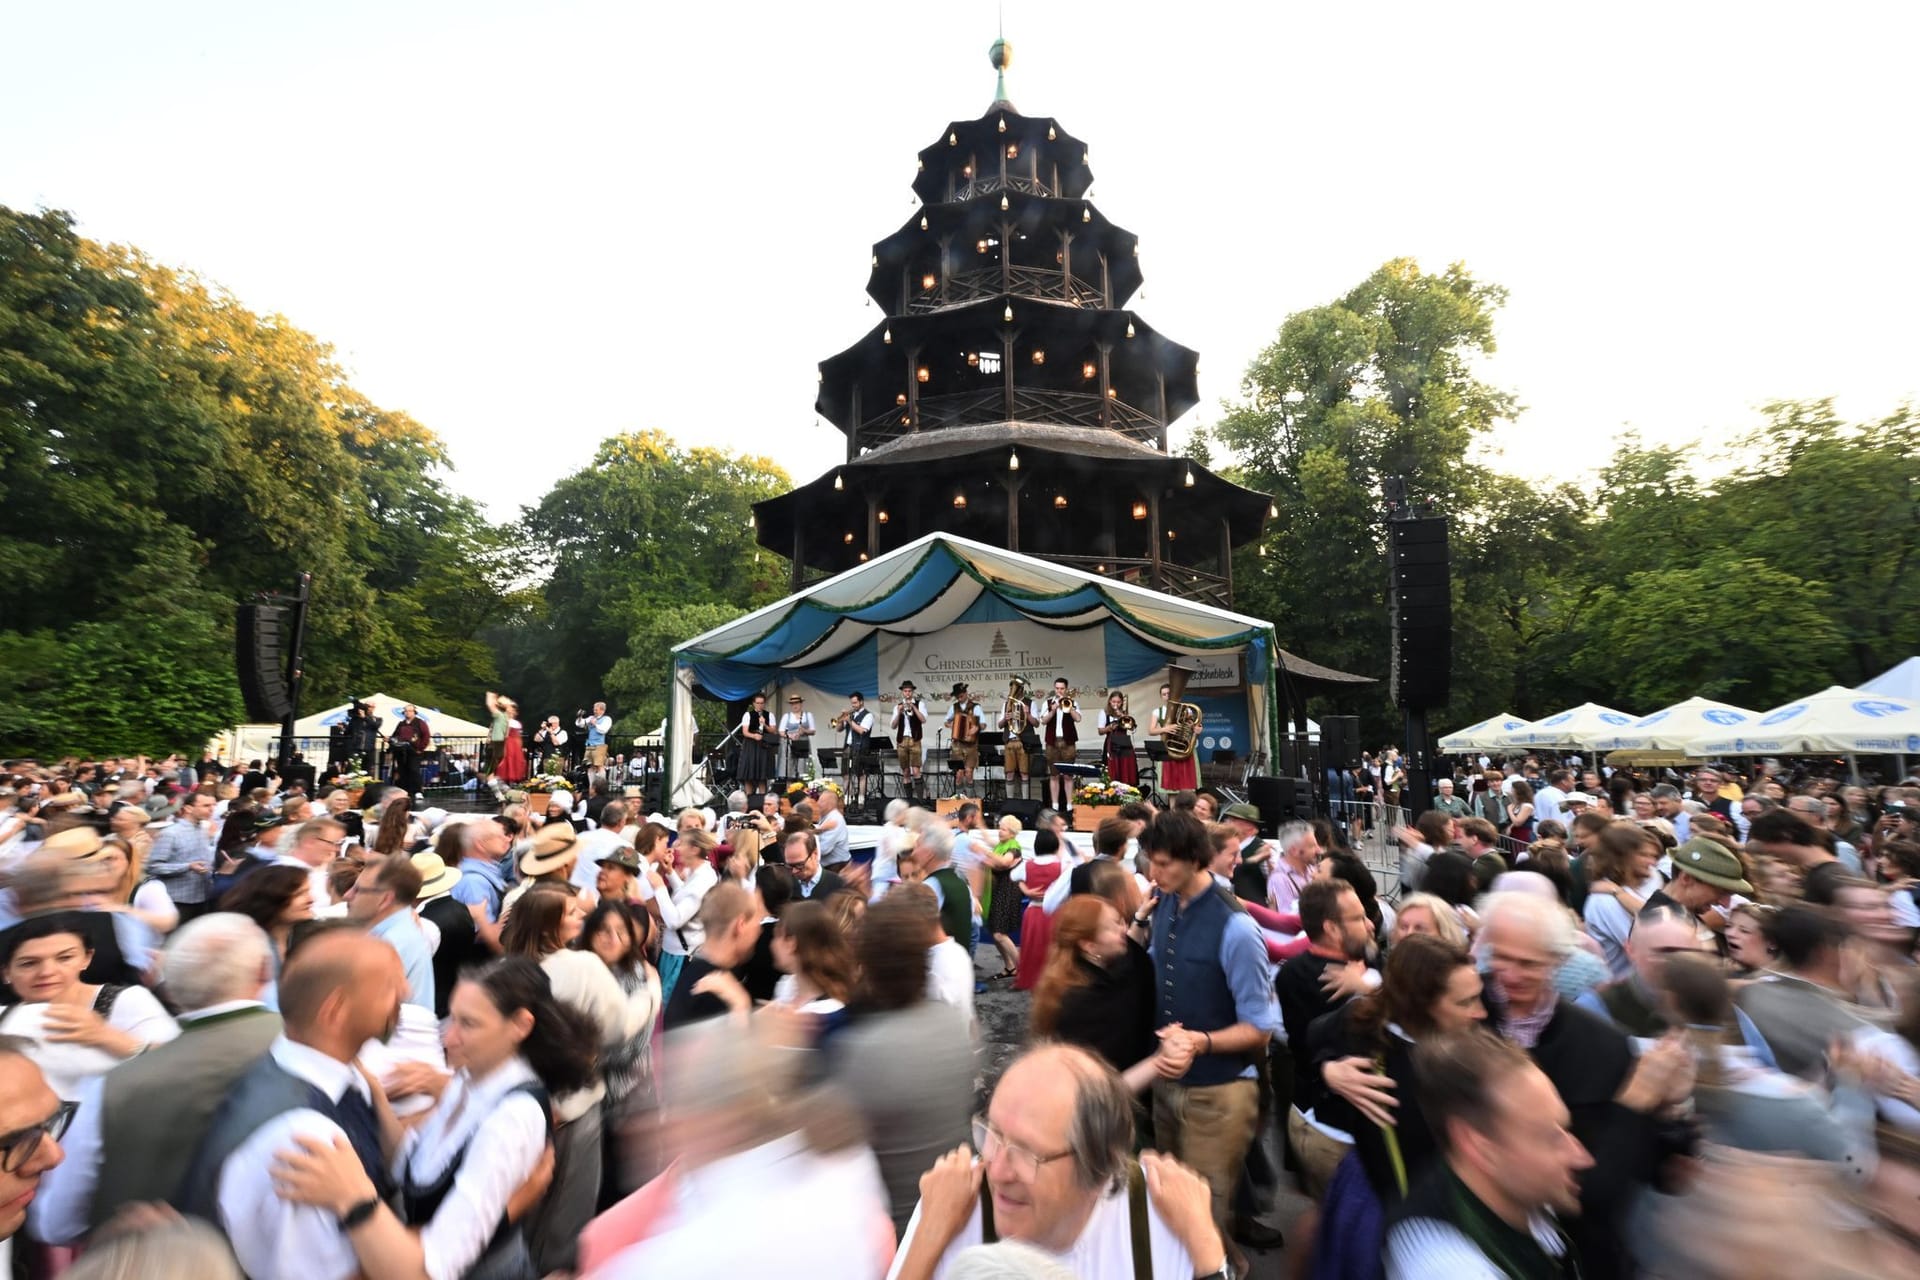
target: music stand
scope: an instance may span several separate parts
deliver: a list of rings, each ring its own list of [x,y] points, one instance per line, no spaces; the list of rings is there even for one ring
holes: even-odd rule
[[[983,799],[990,795],[1000,798],[1005,797],[1004,748],[1004,732],[983,730],[979,733],[976,743],[980,754],[975,774],[976,781],[982,782]],[[990,776],[990,771],[996,767],[1001,769],[1001,776],[997,781]]]

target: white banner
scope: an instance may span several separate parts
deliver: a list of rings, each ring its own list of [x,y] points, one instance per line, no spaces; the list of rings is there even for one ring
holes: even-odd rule
[[[945,700],[956,682],[966,681],[976,697],[988,701],[996,694],[1003,695],[1012,676],[1025,676],[1037,697],[1050,690],[1055,677],[1063,676],[1088,699],[1105,684],[1106,663],[1103,628],[1093,627],[1072,631],[1050,629],[1029,621],[958,624],[929,635],[908,636],[881,634],[878,638],[878,667],[882,692],[895,692],[902,680],[913,680],[923,700]]]

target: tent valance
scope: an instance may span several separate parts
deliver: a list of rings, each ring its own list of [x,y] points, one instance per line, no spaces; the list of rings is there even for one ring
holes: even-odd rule
[[[414,705],[420,718],[426,721],[434,738],[486,738],[490,728],[440,710],[382,693],[373,693],[357,700],[371,703],[382,735],[390,735],[402,717],[402,709],[408,705]],[[351,703],[341,704],[306,716],[295,722],[294,733],[295,738],[326,738],[331,728],[346,721]]]
[[[1769,711],[1749,723],[1695,736],[1687,744],[1688,753],[1704,757],[1816,754],[1920,754],[1920,703],[1875,693],[1832,686],[1820,692]]]

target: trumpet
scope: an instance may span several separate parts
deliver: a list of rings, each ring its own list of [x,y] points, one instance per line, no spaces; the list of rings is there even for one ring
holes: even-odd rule
[[[850,707],[831,718],[829,722],[830,728],[836,731],[843,731],[851,720],[853,713],[852,708]]]

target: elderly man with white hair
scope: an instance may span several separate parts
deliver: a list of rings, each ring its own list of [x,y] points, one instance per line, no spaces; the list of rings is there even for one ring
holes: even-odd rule
[[[1692,1093],[1692,1057],[1682,1040],[1665,1039],[1636,1060],[1628,1038],[1609,1023],[1563,999],[1555,990],[1554,975],[1576,946],[1573,919],[1557,901],[1511,890],[1489,894],[1479,905],[1489,1026],[1529,1054],[1553,1084],[1570,1111],[1572,1131],[1596,1160],[1580,1177],[1581,1215],[1570,1225],[1582,1275],[1624,1275],[1628,1269],[1620,1251],[1627,1234],[1623,1217],[1666,1157],[1684,1152],[1687,1138],[1680,1130],[1663,1127],[1657,1113]]]
[[[46,1175],[30,1214],[35,1238],[64,1245],[80,1239],[130,1203],[167,1201],[178,1189],[190,1159],[217,1108],[244,1071],[263,1055],[281,1032],[281,1017],[263,1006],[260,996],[271,977],[271,945],[265,932],[245,915],[215,912],[188,922],[172,935],[164,951],[163,980],[184,1034],[131,1059],[83,1085],[74,1123],[64,1142],[68,1159]]]

